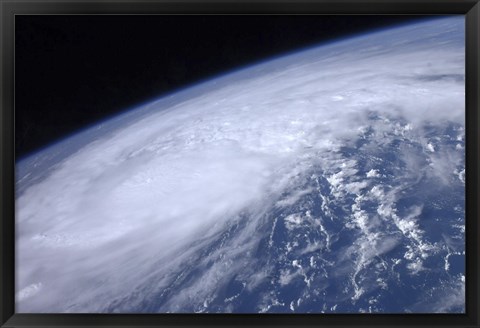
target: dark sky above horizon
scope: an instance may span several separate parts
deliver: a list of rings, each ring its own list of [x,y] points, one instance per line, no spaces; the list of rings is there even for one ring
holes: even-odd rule
[[[15,136],[17,158],[25,156],[99,121],[178,89],[268,58],[338,38],[417,20],[423,20],[424,16],[205,16],[74,16],[16,15],[15,22]]]

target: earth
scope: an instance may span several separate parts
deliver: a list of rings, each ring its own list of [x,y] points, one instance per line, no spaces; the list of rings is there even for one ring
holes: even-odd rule
[[[246,67],[138,106],[61,141],[16,162],[16,311],[31,313],[434,313],[465,313],[465,73],[464,16],[450,16],[368,33],[301,50]]]

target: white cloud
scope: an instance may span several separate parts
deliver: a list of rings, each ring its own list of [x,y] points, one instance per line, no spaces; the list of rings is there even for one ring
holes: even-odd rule
[[[302,216],[297,213],[296,214],[292,214],[284,218],[285,224],[287,228],[288,229],[290,230],[301,224],[303,220]]]
[[[368,178],[373,177],[378,177],[380,176],[379,171],[375,169],[371,169],[368,173],[367,171],[367,176]]]
[[[428,151],[433,152],[435,152],[435,149],[432,143],[428,143],[426,147]]]
[[[411,262],[407,264],[407,268],[410,270],[411,274],[417,275],[420,271],[424,270],[423,263],[423,262],[420,258],[416,258],[415,261]]]
[[[42,287],[42,283],[35,283],[26,287],[21,290],[16,294],[16,298],[18,301],[22,301],[36,294],[40,291]]]
[[[311,188],[305,188],[307,189],[302,189],[294,191],[292,194],[285,198],[278,201],[276,204],[279,207],[286,207],[290,206],[294,204],[303,196],[308,194],[312,192],[314,190]]]

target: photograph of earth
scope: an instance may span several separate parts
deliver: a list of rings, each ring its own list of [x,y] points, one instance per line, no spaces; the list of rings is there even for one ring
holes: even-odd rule
[[[16,190],[15,307],[19,313],[465,313],[465,16],[260,16],[16,16]],[[206,74],[205,67],[214,65],[217,69]],[[246,52],[265,51],[251,58]],[[284,39],[295,46],[286,49]]]

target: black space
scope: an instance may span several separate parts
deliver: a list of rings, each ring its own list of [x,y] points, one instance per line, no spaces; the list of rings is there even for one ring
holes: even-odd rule
[[[71,15],[67,16],[33,15],[17,15],[15,19],[15,144],[17,158],[27,155],[95,122],[158,97],[171,91],[269,57],[351,34],[425,18],[424,16],[269,16],[180,16],[176,15],[142,16],[127,16]]]

